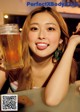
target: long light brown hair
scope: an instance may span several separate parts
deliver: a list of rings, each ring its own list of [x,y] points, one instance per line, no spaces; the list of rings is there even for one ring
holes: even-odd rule
[[[22,33],[22,42],[23,56],[24,64],[24,68],[20,71],[19,78],[18,83],[19,81],[19,86],[18,90],[26,89],[31,88],[31,62],[30,64],[31,59],[30,52],[29,53],[28,39],[27,40],[28,36],[28,33],[31,19],[32,19],[35,14],[43,12],[47,12],[55,18],[59,25],[61,32],[61,37],[63,41],[62,47],[62,51],[64,52],[66,48],[68,41],[69,37],[68,30],[67,26],[62,16],[55,10],[49,7],[45,8],[46,7],[39,7],[35,9],[27,16],[27,17],[24,23]],[[74,76],[72,74],[70,80],[72,81],[76,79],[75,73]]]

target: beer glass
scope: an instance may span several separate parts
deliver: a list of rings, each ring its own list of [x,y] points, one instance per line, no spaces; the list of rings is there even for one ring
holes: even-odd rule
[[[22,48],[21,39],[18,26],[17,24],[3,24],[5,25],[0,25],[0,45],[3,51],[3,55],[4,61],[3,62],[6,69],[7,70],[15,69],[20,68],[22,68],[24,66],[22,58]]]

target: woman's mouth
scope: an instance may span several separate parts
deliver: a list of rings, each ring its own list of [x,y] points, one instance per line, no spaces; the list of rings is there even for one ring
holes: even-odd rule
[[[44,43],[36,43],[37,49],[41,50],[45,50],[48,46],[50,44]]]

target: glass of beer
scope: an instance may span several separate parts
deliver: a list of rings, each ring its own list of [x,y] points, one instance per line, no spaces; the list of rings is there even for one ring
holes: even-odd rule
[[[22,48],[21,39],[18,26],[17,24],[3,24],[5,25],[0,25],[0,42],[3,52],[4,61],[3,62],[6,69],[6,70],[10,70],[14,69],[21,68],[24,66],[22,58]]]

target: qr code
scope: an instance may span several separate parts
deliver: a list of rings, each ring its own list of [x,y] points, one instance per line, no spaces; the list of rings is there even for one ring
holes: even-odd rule
[[[16,94],[3,94],[5,95],[1,95],[1,111],[17,111],[18,109],[18,95]]]

